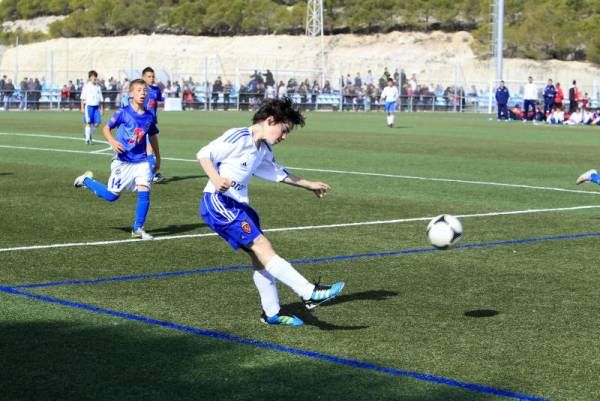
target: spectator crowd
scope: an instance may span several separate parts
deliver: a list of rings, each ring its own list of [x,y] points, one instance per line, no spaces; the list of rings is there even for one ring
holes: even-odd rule
[[[582,93],[578,86],[577,81],[573,80],[565,96],[565,93],[559,82],[554,83],[553,79],[548,79],[546,85],[542,88],[535,84],[531,75],[521,89],[523,101],[523,106],[518,102],[509,108],[508,106],[511,95],[504,81],[500,81],[499,85],[495,92],[495,98],[497,105],[497,119],[506,121],[515,120],[526,122],[530,121],[536,124],[545,123],[553,125],[600,125],[600,108],[593,109],[591,96],[586,92]]]

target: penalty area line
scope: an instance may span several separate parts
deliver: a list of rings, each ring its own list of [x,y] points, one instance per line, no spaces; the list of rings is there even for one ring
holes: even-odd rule
[[[434,216],[427,216],[423,217],[409,218],[387,220],[369,221],[361,222],[303,226],[264,229],[263,232],[280,232],[335,228],[341,228],[362,226],[405,223],[410,222],[427,221],[431,220]],[[88,242],[68,243],[23,246],[0,248],[0,253],[49,249],[78,247],[97,246],[131,243],[150,242],[137,239],[125,239],[123,240],[112,240]],[[584,205],[580,206],[557,208],[535,209],[529,209],[513,211],[455,215],[459,218],[476,218],[518,215],[542,213],[561,212],[594,209],[600,208],[600,205]],[[218,235],[215,233],[203,233],[201,234],[193,234],[162,236],[155,237],[153,241],[161,241],[207,237]]]
[[[419,381],[486,394],[507,398],[525,401],[548,401],[547,399],[520,393],[509,391],[488,386],[435,375],[386,366],[356,359],[351,359],[304,349],[296,348],[224,332],[179,324],[177,323],[105,308],[98,306],[32,293],[5,286],[0,286],[0,292],[42,302],[46,304],[57,305],[99,315],[117,318],[172,330],[188,334],[272,351],[320,361],[336,365],[382,373],[392,376],[411,378]]]

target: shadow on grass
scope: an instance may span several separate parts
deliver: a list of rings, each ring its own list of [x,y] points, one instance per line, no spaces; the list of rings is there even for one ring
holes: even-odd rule
[[[316,310],[310,311],[306,310],[304,306],[301,302],[297,302],[283,306],[283,311],[294,314],[301,318],[306,325],[315,326],[322,330],[359,330],[368,328],[370,326],[362,325],[337,325],[325,322],[321,320],[317,317],[318,313],[318,309],[343,303],[363,300],[374,301],[381,301],[393,296],[398,296],[397,292],[381,290],[372,290],[358,293],[344,294],[337,297],[331,301],[318,306]]]
[[[160,185],[181,181],[193,179],[206,178],[209,176],[203,175],[190,175],[186,176],[175,176],[165,177],[165,181],[158,185]]]
[[[172,235],[186,233],[194,230],[200,228],[207,227],[206,224],[198,223],[192,224],[181,224],[171,225],[160,228],[152,229],[146,231],[153,235]],[[112,227],[113,229],[118,230],[125,232],[131,232],[131,226],[126,227]]]
[[[0,322],[2,366],[0,373],[1,399],[6,401],[29,400],[43,401],[50,400],[104,401],[109,400],[177,401],[182,400],[310,400],[314,399],[343,400],[466,401],[500,400],[500,398],[440,385],[421,382],[410,378],[380,374],[364,370],[227,342],[209,339],[117,320],[88,319],[84,321],[65,321]]]

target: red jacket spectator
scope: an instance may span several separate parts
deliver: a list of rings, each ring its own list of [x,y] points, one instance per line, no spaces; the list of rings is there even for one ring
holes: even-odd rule
[[[559,82],[556,85],[556,93],[555,98],[554,100],[556,105],[562,105],[564,98],[564,94]]]

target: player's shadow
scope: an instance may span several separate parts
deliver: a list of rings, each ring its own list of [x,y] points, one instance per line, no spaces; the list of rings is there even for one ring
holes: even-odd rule
[[[207,227],[206,224],[200,223],[195,223],[193,224],[176,224],[170,225],[160,228],[153,229],[151,230],[147,230],[150,234],[159,236],[164,235],[172,235],[186,233],[195,230],[195,229]],[[127,227],[113,227],[113,229],[119,230],[125,232],[131,232],[131,227],[129,226]]]
[[[360,330],[369,328],[369,326],[361,325],[336,325],[321,320],[311,311],[306,310],[304,306],[300,301],[282,306],[283,311],[288,313],[295,314],[304,321],[305,325],[315,326],[322,330]],[[398,296],[397,292],[381,290],[372,290],[370,291],[341,295],[329,302],[324,303],[316,308],[321,308],[328,307],[343,303],[361,300],[372,301],[380,301],[385,300],[393,296]]]
[[[81,313],[58,310],[65,317],[60,320],[48,320],[35,313],[43,307],[27,304],[24,311],[33,306],[33,316],[23,313],[22,320],[0,321],[2,368],[0,372],[2,387],[1,400],[82,400],[95,401],[118,400],[161,400],[178,401],[201,400],[276,400],[301,401],[310,399],[357,400],[447,401],[451,400],[472,401],[497,400],[497,396],[446,386],[419,385],[412,377],[386,375],[370,370],[361,369],[292,354],[295,349],[273,356],[273,351],[255,348],[251,339],[245,346],[232,341],[201,336],[165,329],[154,329],[139,322],[134,323],[107,317],[99,318]],[[291,336],[302,336],[302,330],[288,330]],[[319,353],[319,349],[329,349],[326,345],[311,344]],[[358,358],[368,358],[372,356],[366,350]],[[315,342],[320,344],[321,337],[316,333]]]
[[[0,172],[0,176],[14,175],[13,174],[12,172]]]
[[[207,178],[207,176],[205,175],[189,175],[185,176],[176,176],[166,177],[164,182],[161,184],[166,184],[181,181],[193,179],[203,178]]]

